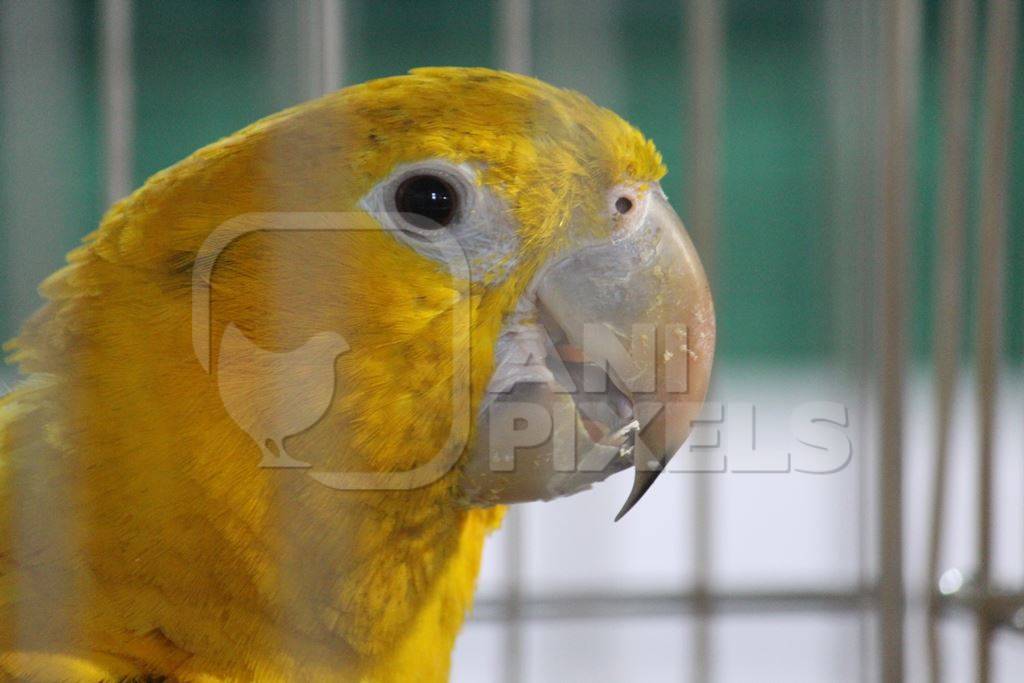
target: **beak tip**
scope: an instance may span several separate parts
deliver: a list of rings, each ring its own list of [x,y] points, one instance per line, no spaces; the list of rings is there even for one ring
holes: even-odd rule
[[[625,502],[620,510],[614,518],[614,522],[617,522],[629,512],[651,487],[663,470],[663,466],[657,469],[651,470],[643,470],[638,468],[634,470],[634,480],[632,488]]]

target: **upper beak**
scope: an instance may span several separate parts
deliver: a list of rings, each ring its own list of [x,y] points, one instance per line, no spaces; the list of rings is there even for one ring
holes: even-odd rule
[[[546,382],[536,372],[518,373],[527,380],[490,388],[478,425],[477,451],[463,469],[463,489],[472,503],[498,503],[552,498],[577,492],[632,464],[634,468],[634,484],[616,519],[621,518],[642,497],[686,439],[708,388],[715,343],[715,318],[708,282],[692,241],[660,189],[649,192],[643,217],[625,234],[611,241],[585,246],[564,256],[541,273],[532,291],[538,326],[546,333],[542,353],[550,375]],[[547,440],[526,434],[541,415],[541,407],[555,418],[546,419]],[[495,466],[497,453],[515,451],[515,467]],[[565,427],[566,411],[575,419]]]

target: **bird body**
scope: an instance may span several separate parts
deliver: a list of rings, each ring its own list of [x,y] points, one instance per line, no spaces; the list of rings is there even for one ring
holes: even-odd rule
[[[614,226],[605,218],[607,189],[626,182],[649,188],[665,170],[653,145],[619,118],[582,97],[527,78],[483,69],[435,68],[359,85],[269,117],[160,172],[108,212],[101,225],[40,288],[47,302],[6,349],[27,379],[0,400],[0,674],[27,680],[103,681],[162,676],[184,681],[261,680],[445,681],[454,640],[471,602],[485,537],[502,519],[501,496],[476,504],[462,493],[462,464],[471,457],[493,367],[513,314],[546,263],[577,244],[606,240]],[[370,205],[404,167],[442,163],[443,178],[473,174],[461,191],[479,193],[464,221],[468,276],[437,263],[422,239],[380,228],[389,218]],[[430,465],[454,442],[457,464],[412,487],[324,486],[310,472],[395,474]],[[202,266],[209,276],[209,359],[196,344],[195,271]],[[244,226],[239,237],[210,257],[203,247],[224,225]],[[289,215],[320,222],[319,229],[286,230]],[[302,462],[302,468],[259,467],[279,455]],[[703,396],[704,376],[698,373],[694,391]]]

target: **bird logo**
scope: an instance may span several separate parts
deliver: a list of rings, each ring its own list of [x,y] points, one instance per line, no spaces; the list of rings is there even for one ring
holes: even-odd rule
[[[267,351],[251,341],[235,324],[229,324],[221,340],[218,367],[218,390],[228,414],[258,445],[263,455],[260,466],[270,468],[309,468],[310,464],[288,454],[284,446],[284,439],[309,429],[323,417],[332,402],[336,390],[335,360],[350,348],[341,335],[334,332],[322,332],[310,338],[301,347],[285,352]]]

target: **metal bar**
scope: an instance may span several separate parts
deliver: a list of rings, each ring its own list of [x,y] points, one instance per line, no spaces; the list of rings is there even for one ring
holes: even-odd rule
[[[531,0],[501,0],[499,6],[498,25],[499,62],[503,70],[525,74],[529,74],[532,68],[531,13]]]
[[[579,619],[610,619],[632,617],[672,616],[682,614],[701,615],[709,605],[717,613],[740,613],[846,611],[862,609],[873,602],[874,594],[871,588],[853,588],[847,590],[769,591],[731,591],[724,593],[686,591],[678,592],[610,593],[606,591],[564,593],[553,596],[524,597],[514,613],[510,611],[507,601],[500,599],[482,599],[475,604],[471,620],[476,621]]]
[[[262,31],[266,38],[264,49],[266,53],[267,73],[264,85],[270,95],[271,107],[276,110],[291,106],[307,98],[308,67],[305,62],[305,44],[308,39],[306,27],[308,23],[303,4],[281,0],[268,0],[263,6],[263,24]]]
[[[877,27],[882,11],[875,0],[858,0],[856,23],[859,34],[856,68],[857,75],[855,95],[859,105],[854,115],[858,123],[856,145],[857,204],[854,209],[857,225],[853,230],[858,238],[854,253],[857,271],[853,304],[857,307],[858,319],[856,359],[854,364],[857,369],[856,398],[862,417],[858,431],[861,455],[857,480],[858,538],[858,581],[862,586],[874,580],[878,522],[875,518],[877,492],[875,488],[879,470],[877,397],[878,387],[877,357],[879,352],[878,323],[873,302],[877,297],[879,268],[876,260],[880,218],[880,188],[874,180],[882,150],[877,128],[880,107],[877,100],[880,78],[880,32]],[[877,679],[874,663],[878,657],[872,612],[863,608],[858,615],[858,635],[860,659],[859,681],[866,683]]]
[[[880,308],[882,312],[881,327],[881,385],[880,404],[881,460],[879,472],[879,512],[880,532],[879,545],[880,679],[885,683],[898,683],[904,679],[904,644],[905,590],[903,574],[903,515],[902,502],[903,468],[902,440],[904,431],[903,400],[904,396],[907,259],[906,241],[911,221],[912,170],[911,161],[915,140],[917,53],[920,13],[919,0],[893,0],[884,4],[882,19],[883,61],[882,98],[884,102],[881,120],[884,149],[882,161],[882,235]]]
[[[936,454],[935,474],[932,483],[926,568],[929,597],[927,616],[927,643],[930,680],[937,683],[942,679],[942,671],[938,629],[940,605],[937,589],[941,568],[944,515],[954,393],[957,382],[963,259],[969,183],[970,125],[975,12],[974,0],[953,0],[944,7],[943,36],[945,67],[943,94],[943,144],[941,154],[942,176],[940,183],[936,219],[939,246],[935,274],[935,320],[933,328],[936,412],[935,432]]]
[[[524,522],[525,510],[517,506],[511,506],[507,511],[504,524],[507,541],[506,558],[507,586],[503,601],[506,611],[506,620],[503,680],[507,683],[516,683],[523,679],[523,631],[520,613],[522,598],[522,568],[524,549]],[[503,70],[528,74],[532,69],[531,12],[530,0],[502,0],[499,9],[497,30],[500,48],[499,63]]]
[[[299,19],[301,27],[302,41],[302,52],[306,77],[306,97],[313,98],[338,89],[344,83],[344,49],[343,28],[345,11],[342,0],[306,0],[300,7]]]
[[[977,588],[984,595],[988,594],[991,582],[993,482],[993,456],[1003,311],[1003,267],[1007,218],[1009,161],[1009,137],[1017,32],[1017,0],[992,0],[988,7],[986,59],[984,78],[983,123],[983,151],[980,186],[979,226],[980,230],[977,341],[979,430],[977,548]],[[976,646],[977,678],[979,682],[989,681],[991,673],[991,615],[981,609],[977,616]]]
[[[32,2],[0,2],[0,216],[0,237],[5,245],[0,255],[0,304],[5,324],[0,335],[14,334],[14,327],[39,307],[38,283],[58,266],[68,238],[68,219],[90,209],[74,199],[78,169],[68,158],[67,142],[76,139],[83,117],[75,94],[79,64],[76,48],[76,18],[72,4],[56,0],[36,0]],[[5,546],[14,565],[33,569],[5,576],[4,596],[44,594],[47,601],[27,600],[5,606],[5,618],[11,618],[13,642],[4,641],[5,651],[69,653],[83,637],[77,612],[87,599],[72,567],[80,566],[81,543],[88,540],[84,522],[68,503],[76,495],[72,487],[83,479],[74,462],[65,462],[59,470],[53,467],[56,455],[43,439],[24,443],[25,452],[4,471]]]
[[[133,186],[134,100],[134,86],[132,64],[132,0],[102,0],[100,7],[100,44],[102,71],[102,106],[104,125],[105,171],[105,197],[107,207],[129,194]]]
[[[504,598],[481,599],[474,604],[471,621],[586,619],[644,618],[698,613],[700,601],[709,602],[717,613],[741,614],[839,612],[858,611],[875,607],[878,599],[878,587],[869,585],[863,586],[852,585],[844,588],[797,590],[735,590],[698,595],[695,591],[665,592],[610,593],[606,591],[582,591],[525,597],[513,614]],[[1002,625],[1017,628],[1012,622],[1012,617],[1024,604],[1024,593],[991,591],[985,595],[966,585],[960,592],[940,597],[938,604],[943,613],[962,612],[972,613],[982,608],[989,610]],[[908,596],[907,604],[915,608],[926,606],[931,598],[926,592]]]
[[[691,181],[687,192],[691,229],[698,244],[706,270],[713,284],[716,272],[715,237],[718,229],[719,123],[721,104],[720,86],[723,76],[722,56],[723,48],[723,21],[721,0],[684,0],[686,10],[687,40],[689,48],[690,108],[689,136],[690,154],[687,174]]]
[[[837,358],[844,370],[857,378],[856,357],[858,324],[854,293],[858,291],[855,280],[859,272],[856,261],[850,258],[860,242],[853,207],[862,199],[855,190],[859,175],[856,168],[856,130],[859,118],[855,113],[859,100],[855,86],[857,72],[854,61],[855,46],[851,45],[858,25],[853,19],[858,5],[847,0],[827,0],[823,9],[824,29],[819,33],[826,62],[829,96],[830,158],[829,181],[833,242],[831,256],[835,280],[833,303],[832,336]]]
[[[322,15],[320,8],[320,0],[306,0],[299,5],[300,43],[301,62],[305,78],[304,98],[313,98],[322,95],[324,91],[323,78],[323,38]]]
[[[344,58],[344,6],[342,0],[321,0],[322,36],[321,86],[324,93],[332,92],[342,87],[344,80],[345,63]]]
[[[690,89],[690,154],[687,166],[691,183],[686,192],[692,229],[713,289],[717,278],[716,238],[718,231],[719,124],[721,105],[721,85],[723,77],[723,9],[721,0],[684,0],[688,49]],[[695,607],[698,618],[694,625],[693,680],[699,683],[709,681],[713,646],[709,622],[712,604],[708,599],[713,555],[710,519],[712,492],[707,477],[693,474],[692,503]]]
[[[522,680],[523,643],[521,613],[522,595],[523,514],[524,509],[512,505],[506,514],[504,526],[507,540],[506,557],[507,582],[505,597],[499,602],[504,606],[507,624],[505,636],[504,663],[505,663],[503,680],[507,683],[515,683]]]
[[[835,353],[860,415],[869,415],[873,377],[871,372],[872,344],[870,299],[864,294],[872,291],[872,272],[875,194],[870,181],[875,130],[871,125],[873,93],[869,90],[870,58],[874,53],[869,44],[873,34],[868,23],[871,13],[865,0],[828,0],[823,9],[822,51],[827,59],[830,110],[832,238],[832,264],[835,277],[833,332]],[[837,507],[838,521],[845,528],[857,528],[856,561],[860,582],[869,582],[872,572],[865,562],[872,544],[870,533],[872,520],[864,513],[871,508],[868,445],[871,425],[864,419],[857,419],[858,466],[857,470],[855,500],[852,505]],[[873,655],[867,650],[871,641],[866,610],[859,615],[858,647],[861,651],[859,680],[870,680],[874,672],[869,673],[865,665]]]
[[[962,613],[973,614],[983,612],[988,615],[990,624],[994,627],[1001,626],[1008,627],[1020,631],[1021,627],[1019,623],[1014,623],[1019,612],[1024,606],[1024,593],[1019,592],[995,590],[991,587],[983,593],[976,585],[968,584],[954,594],[941,596],[938,601],[941,610],[945,612],[957,611]]]

